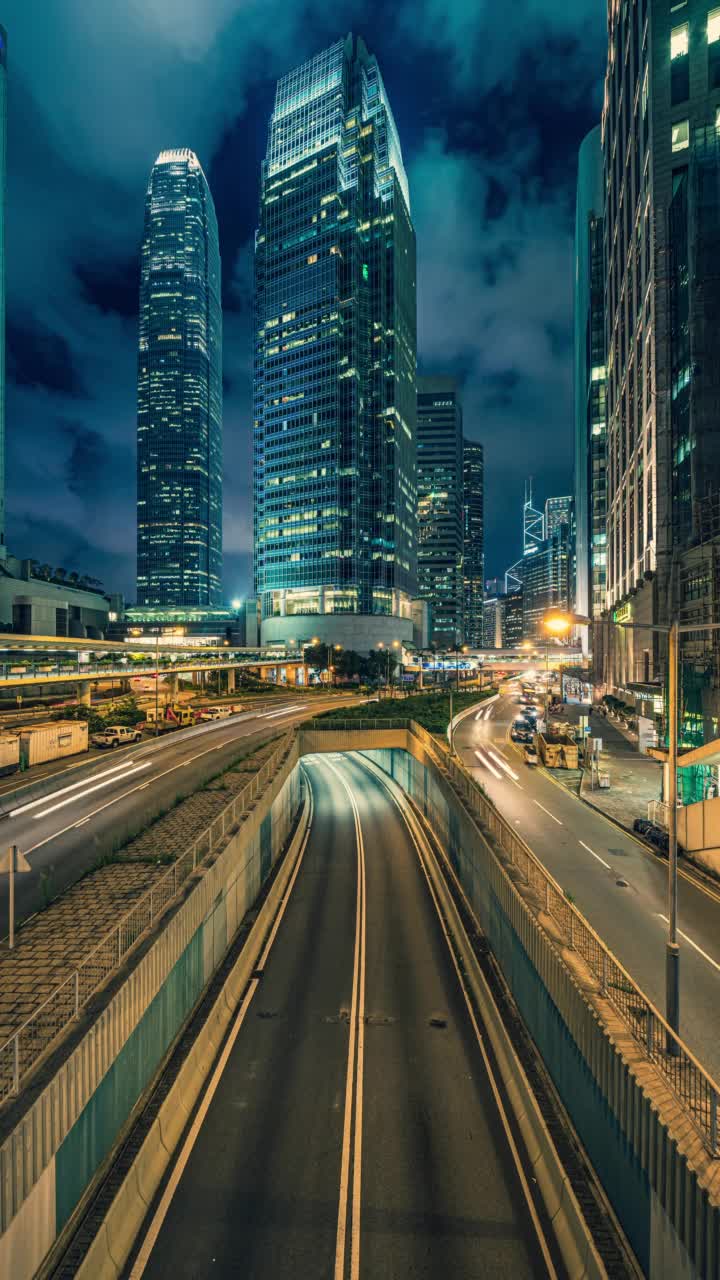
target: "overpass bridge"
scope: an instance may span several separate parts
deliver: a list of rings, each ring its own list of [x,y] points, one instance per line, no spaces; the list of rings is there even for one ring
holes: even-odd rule
[[[70,638],[8,635],[0,634],[0,689],[21,690],[47,686],[76,685],[80,701],[89,701],[91,684],[119,680],[129,689],[131,679],[138,677],[167,678],[173,692],[177,687],[177,676],[190,674],[198,677],[214,671],[228,672],[228,692],[234,691],[234,674],[238,671],[246,671],[265,681],[301,686],[307,685],[309,668],[302,655],[279,659],[256,649],[247,649],[231,646],[202,646],[181,648],[167,640],[119,642]]]

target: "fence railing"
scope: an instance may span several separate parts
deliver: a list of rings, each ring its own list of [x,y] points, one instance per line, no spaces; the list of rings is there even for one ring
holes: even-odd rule
[[[655,799],[648,802],[648,820],[666,829],[668,828],[668,806],[665,802]]]
[[[462,763],[450,753],[448,745],[412,720],[347,720],[317,719],[305,726],[312,729],[337,730],[406,728],[426,746],[469,810],[497,843],[534,893],[538,907],[550,916],[561,931],[566,945],[580,956],[598,983],[600,992],[614,1007],[638,1044],[659,1070],[693,1120],[710,1155],[719,1156],[718,1123],[720,1088],[574,905],[529,847],[491,802]]]
[[[63,983],[58,986],[0,1048],[0,1102],[10,1095],[18,1093],[25,1078],[52,1043],[78,1016],[90,998],[119,966],[144,933],[163,913],[198,866],[217,848],[225,843],[227,838],[257,799],[291,749],[294,739],[293,731],[287,731],[278,745],[259,770],[202,833],[195,839],[89,953]]]

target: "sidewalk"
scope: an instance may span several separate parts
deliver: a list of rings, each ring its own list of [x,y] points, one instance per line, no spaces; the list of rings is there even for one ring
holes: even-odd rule
[[[590,724],[592,737],[602,739],[601,771],[610,773],[610,786],[609,790],[591,789],[590,773],[586,770],[583,774],[579,794],[583,800],[630,830],[636,817],[648,818],[648,801],[660,799],[662,786],[662,765],[651,758],[641,754],[630,738],[625,735],[614,722],[599,713],[590,711]],[[588,705],[570,704],[564,706],[562,719],[577,723],[581,715],[588,714]]]

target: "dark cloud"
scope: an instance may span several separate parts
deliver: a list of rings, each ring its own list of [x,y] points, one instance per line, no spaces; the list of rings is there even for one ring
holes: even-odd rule
[[[58,392],[73,398],[84,398],[86,394],[79,370],[75,367],[70,344],[62,335],[44,329],[41,323],[28,318],[23,323],[11,314],[8,318],[6,328],[7,377],[18,386],[43,389],[47,391]]]
[[[115,482],[111,467],[111,453],[104,438],[99,432],[89,429],[78,423],[67,422],[60,425],[70,444],[70,450],[66,464],[66,480],[69,491],[83,500],[89,491],[97,495],[99,491],[111,489]]]
[[[103,314],[112,312],[125,318],[137,320],[139,288],[139,254],[135,253],[124,261],[113,260],[97,261],[80,260],[74,263],[74,273],[81,287],[83,299]]]
[[[517,554],[524,475],[533,472],[537,496],[567,491],[570,483],[572,229],[576,148],[599,115],[605,17],[597,0],[522,0],[499,8],[494,0],[403,0],[391,7],[377,0],[307,0],[295,6],[276,0],[104,0],[7,0],[3,20],[9,32],[8,313],[8,533],[12,550],[92,574],[131,595],[134,585],[136,372],[138,253],[148,172],[159,149],[180,144],[197,150],[214,194],[220,230],[224,303],[225,577],[228,596],[251,585],[252,253],[260,168],[276,76],[352,28],[377,52],[402,137],[418,237],[419,355],[422,370],[453,370],[463,383],[466,430],[486,443],[488,572],[500,572]]]

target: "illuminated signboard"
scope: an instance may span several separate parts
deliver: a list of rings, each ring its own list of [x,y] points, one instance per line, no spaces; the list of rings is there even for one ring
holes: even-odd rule
[[[630,620],[632,617],[632,606],[630,602],[627,602],[613,611],[613,621],[616,623],[621,623]]]

